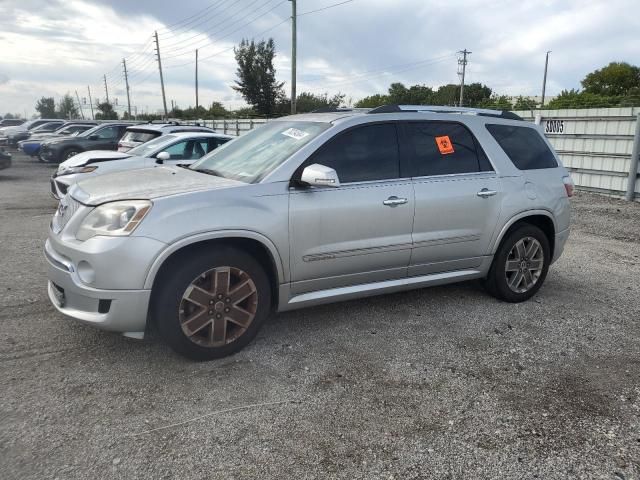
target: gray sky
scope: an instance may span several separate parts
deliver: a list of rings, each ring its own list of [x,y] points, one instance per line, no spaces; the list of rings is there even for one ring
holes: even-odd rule
[[[540,95],[545,51],[552,50],[547,91],[551,96],[563,89],[578,88],[585,74],[614,60],[640,64],[640,3],[636,0],[583,1],[571,0],[357,0],[298,18],[298,91],[345,93],[354,100],[373,93],[384,93],[390,83],[399,81],[409,85],[417,83],[433,86],[458,82],[456,51],[466,48],[472,51],[467,71],[467,82],[483,82],[502,95]],[[168,97],[184,108],[194,103],[194,49],[200,49],[200,103],[206,105],[219,100],[229,107],[243,106],[243,100],[230,88],[236,75],[232,47],[244,37],[274,37],[277,48],[276,68],[288,91],[290,70],[290,2],[281,0],[184,0],[180,2],[153,0],[1,0],[0,5],[0,112],[33,113],[36,100],[44,95],[58,98],[67,92],[86,98],[88,84],[94,97],[105,99],[102,75],[107,74],[110,98],[117,98],[120,109],[127,103],[120,60],[126,57],[131,78],[132,103],[140,110],[156,111],[162,107],[158,69],[154,61],[151,34],[158,29]],[[299,15],[328,6],[344,0],[298,0]]]

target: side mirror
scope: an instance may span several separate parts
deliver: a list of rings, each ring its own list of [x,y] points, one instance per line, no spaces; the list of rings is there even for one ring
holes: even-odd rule
[[[303,171],[301,177],[301,181],[311,186],[336,187],[340,187],[340,182],[336,171],[333,169],[320,164],[313,164],[306,167]]]
[[[95,134],[88,136],[88,139],[93,141],[94,140],[98,140],[99,138],[100,137],[96,134]]]
[[[156,163],[160,164],[164,163],[164,161],[170,160],[171,157],[169,153],[165,151],[162,151],[156,155]]]

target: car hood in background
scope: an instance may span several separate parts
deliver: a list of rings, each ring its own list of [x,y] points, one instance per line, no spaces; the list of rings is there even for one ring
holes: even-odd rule
[[[243,186],[248,184],[238,181],[214,176],[179,167],[169,166],[162,166],[129,171],[109,173],[82,180],[70,188],[69,193],[73,198],[86,205],[97,205],[111,201],[133,199],[151,199],[183,193]]]
[[[46,139],[43,143],[45,143],[48,145],[52,145],[64,142],[65,141],[72,140],[76,140],[79,138],[76,136],[64,136],[60,137],[55,137],[50,139]]]
[[[65,161],[60,164],[59,171],[63,170],[67,168],[82,166],[92,161],[104,161],[122,159],[131,157],[131,155],[122,152],[105,150],[94,150],[92,151],[82,152]]]

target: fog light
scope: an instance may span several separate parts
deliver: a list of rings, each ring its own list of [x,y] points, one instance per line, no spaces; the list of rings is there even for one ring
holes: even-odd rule
[[[80,278],[84,283],[88,284],[92,284],[95,280],[95,271],[89,263],[85,261],[80,261],[77,266],[77,271]]]

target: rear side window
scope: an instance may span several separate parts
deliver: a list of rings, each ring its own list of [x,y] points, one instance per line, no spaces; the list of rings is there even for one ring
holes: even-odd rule
[[[354,128],[338,135],[313,156],[312,163],[317,163],[335,169],[341,183],[383,180],[400,178],[400,171],[396,124],[374,124]]]
[[[468,129],[459,123],[447,122],[410,122],[405,124],[408,152],[411,158],[413,176],[426,176],[471,173],[482,171],[491,171],[492,169],[482,150]]]
[[[125,132],[125,133],[121,140],[121,141],[128,142],[144,143],[157,137],[161,135],[159,132],[138,131],[134,130],[129,130]]]
[[[515,166],[520,170],[530,170],[537,169],[554,168],[558,166],[556,159],[538,131],[532,128],[508,125],[488,124],[487,129],[502,148]]]

